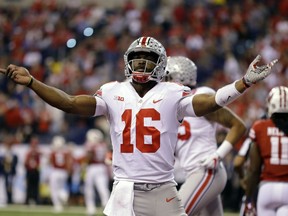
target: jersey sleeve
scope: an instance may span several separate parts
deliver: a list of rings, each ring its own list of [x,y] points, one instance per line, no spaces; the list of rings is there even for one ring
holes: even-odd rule
[[[178,108],[178,112],[177,117],[179,122],[181,122],[185,116],[195,117],[196,116],[192,105],[192,102],[194,95],[189,95],[184,97],[180,100]]]
[[[243,143],[239,151],[238,150],[238,155],[244,157],[246,157],[248,154],[250,147],[251,142],[251,138],[249,137],[247,137]]]
[[[258,126],[260,122],[258,119],[256,122],[255,121],[251,128],[249,132],[249,136],[252,141],[256,142],[256,133],[259,126]]]
[[[101,97],[95,96],[96,102],[96,110],[94,116],[108,115],[107,114],[107,110],[108,110],[105,102]]]
[[[94,96],[96,100],[96,108],[94,116],[96,116],[107,115],[108,109],[106,104],[104,100],[103,99],[102,94],[103,96],[103,92],[105,88],[103,86],[98,90],[97,90],[95,94],[94,95]]]

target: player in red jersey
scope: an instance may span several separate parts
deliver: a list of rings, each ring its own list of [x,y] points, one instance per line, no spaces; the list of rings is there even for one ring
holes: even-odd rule
[[[249,213],[255,214],[255,211],[250,207],[254,205],[250,201],[259,184],[259,189],[257,199],[257,213],[261,216],[284,216],[288,215],[288,88],[283,86],[282,86],[272,88],[267,98],[268,118],[259,120],[254,123],[249,133],[250,138],[253,142],[250,150],[249,157],[250,163],[247,171],[246,182],[246,216]]]
[[[151,37],[140,37],[131,43],[124,55],[125,71],[126,80],[122,82],[112,82],[104,84],[95,95],[81,95],[73,96],[51,86],[47,85],[32,77],[26,68],[11,64],[5,69],[0,69],[0,72],[19,84],[25,85],[35,92],[41,99],[53,106],[66,112],[86,116],[106,116],[110,124],[110,133],[113,150],[113,164],[114,183],[111,195],[103,213],[110,216],[119,215],[130,216],[134,215],[157,216],[181,216],[186,215],[177,191],[174,179],[174,157],[178,127],[185,116],[202,116],[217,110],[229,104],[240,96],[252,85],[264,79],[269,75],[276,60],[258,67],[261,57],[257,56],[251,63],[242,79],[240,79],[217,90],[215,94],[202,94],[192,95],[190,88],[173,83],[161,82],[166,73],[167,57],[165,48],[160,42]]]
[[[108,201],[110,195],[109,186],[109,170],[107,165],[105,162],[106,155],[108,151],[108,146],[104,139],[104,134],[100,130],[96,129],[89,129],[86,134],[86,140],[85,145],[86,155],[85,159],[86,163],[86,170],[84,184],[84,195],[87,215],[95,215],[96,211],[96,207],[95,200],[96,196],[95,189],[96,188],[100,197],[102,207],[105,207]]]

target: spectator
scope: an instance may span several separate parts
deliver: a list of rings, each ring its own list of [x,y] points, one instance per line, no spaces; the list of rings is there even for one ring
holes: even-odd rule
[[[18,162],[18,157],[13,151],[13,145],[15,140],[13,136],[11,135],[7,135],[4,139],[4,144],[5,150],[4,148],[4,153],[0,158],[0,166],[3,171],[4,178],[5,182],[5,186],[7,201],[8,205],[13,203],[13,189],[14,177],[16,174],[16,169]]]
[[[38,137],[34,136],[30,138],[30,144],[29,149],[26,155],[24,165],[25,165],[26,173],[26,204],[39,204],[39,190],[40,170],[40,161],[41,153],[38,147],[39,141]]]

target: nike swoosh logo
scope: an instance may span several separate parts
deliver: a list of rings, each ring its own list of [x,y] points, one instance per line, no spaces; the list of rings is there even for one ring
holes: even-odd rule
[[[171,198],[166,198],[166,202],[169,202],[176,198],[176,196]]]
[[[153,100],[153,102],[154,104],[159,102],[164,99],[160,99],[158,100]]]

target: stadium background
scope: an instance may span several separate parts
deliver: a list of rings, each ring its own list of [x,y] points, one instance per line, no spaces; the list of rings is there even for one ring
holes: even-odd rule
[[[114,80],[123,80],[123,54],[131,42],[140,35],[153,36],[163,43],[167,50],[167,55],[184,55],[192,59],[198,67],[198,83],[209,86],[215,89],[242,76],[249,63],[258,54],[262,54],[264,63],[279,57],[277,69],[269,78],[255,86],[240,99],[229,107],[242,117],[248,127],[265,112],[265,97],[270,89],[277,85],[287,85],[288,65],[288,0],[275,1],[271,0],[176,0],[119,1],[107,0],[68,0],[64,1],[50,0],[0,0],[0,66],[5,67],[10,63],[23,65],[29,68],[33,76],[42,81],[62,89],[71,94],[94,94],[101,84]],[[0,154],[3,147],[3,137],[12,133],[15,139],[14,149],[20,156],[20,162],[17,168],[17,178],[15,178],[15,203],[21,203],[25,194],[24,169],[21,165],[21,159],[28,146],[29,137],[34,134],[39,135],[42,149],[48,149],[53,136],[59,134],[64,136],[76,155],[80,155],[86,131],[94,127],[101,129],[109,139],[107,122],[101,118],[83,118],[69,115],[57,110],[42,102],[35,94],[25,87],[16,85],[1,76],[0,82]],[[227,157],[225,162],[229,178],[223,196],[224,207],[235,212],[239,210],[241,194],[238,179],[233,170],[231,162],[235,151]],[[219,128],[219,143],[225,132],[224,128]],[[43,176],[47,175],[47,171],[43,168]]]

